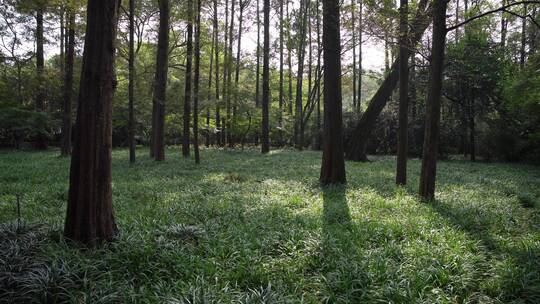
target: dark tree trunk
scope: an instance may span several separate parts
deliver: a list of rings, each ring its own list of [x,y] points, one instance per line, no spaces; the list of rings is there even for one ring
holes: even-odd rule
[[[38,85],[36,97],[35,102],[35,107],[37,112],[46,112],[45,104],[44,69],[44,46],[43,23],[44,8],[40,5],[36,12],[36,68]],[[48,145],[47,137],[45,133],[41,131],[37,134],[35,144],[35,148],[42,150],[47,149]]]
[[[256,60],[256,76],[255,101],[255,106],[258,108],[260,105],[260,48],[260,2],[261,1],[257,0],[256,6],[257,12],[256,16],[257,20],[257,37]],[[259,136],[258,132],[256,132],[255,137],[255,144],[258,144]]]
[[[500,43],[502,47],[505,47],[506,45],[507,27],[508,21],[504,12],[502,12],[501,15],[501,39]],[[506,0],[502,0],[502,6],[504,6],[508,3],[507,2]],[[456,32],[457,34],[457,29]]]
[[[409,56],[408,37],[408,0],[400,0],[400,29],[399,64],[399,110],[397,159],[396,178],[396,184],[401,185],[405,185],[407,181],[407,174],[408,138],[408,105],[409,83],[409,73],[408,60]]]
[[[433,34],[431,58],[430,71],[430,81],[426,112],[425,132],[422,159],[422,164],[419,188],[419,194],[422,199],[426,200],[430,200],[434,199],[436,175],[436,169],[438,149],[439,135],[440,110],[444,53],[446,34],[446,16],[447,0],[435,0],[433,11]]]
[[[212,100],[212,79],[213,75],[214,55],[214,50],[216,46],[215,31],[215,29],[213,29],[210,56],[210,60],[208,82],[208,87],[207,100],[210,101]],[[205,146],[209,148],[211,140],[210,135],[210,108],[209,104],[206,108],[206,125],[205,142]]]
[[[264,31],[263,54],[263,60],[262,101],[262,121],[261,140],[262,144],[261,151],[264,154],[270,152],[269,131],[269,114],[270,92],[269,83],[270,79],[269,68],[270,42],[270,0],[264,0],[263,11],[264,9]]]
[[[223,59],[224,57],[223,67],[222,98],[225,104],[225,109],[227,102],[227,82],[228,68],[229,70],[228,63],[228,19],[229,11],[228,0],[225,0],[225,10],[224,33],[224,54]],[[228,126],[225,119],[221,116],[221,144],[225,146],[227,137],[226,137],[228,130]]]
[[[382,111],[396,86],[399,79],[399,75],[398,64],[401,59],[397,58],[389,72],[380,86],[372,98],[366,110],[361,117],[353,133],[353,138],[346,152],[346,158],[353,161],[367,161],[366,149],[370,134],[374,127],[377,119],[379,115]],[[427,0],[421,0],[418,5],[416,16],[410,32],[410,45],[413,46],[419,42],[424,32],[429,25],[429,16],[426,12]]]
[[[519,63],[521,68],[525,67],[526,55],[527,29],[526,24],[527,26],[527,18],[522,18],[521,23],[522,21],[521,32],[520,55],[520,59]],[[523,10],[522,14],[523,16],[527,16],[528,12],[528,8],[527,4],[523,4]]]
[[[215,70],[215,103],[216,111],[215,115],[216,125],[216,129],[219,131],[216,135],[216,141],[218,145],[222,145],[221,136],[220,111],[220,107],[219,73],[219,38],[218,33],[219,35],[218,22],[218,12],[217,14],[218,7],[217,0],[214,0],[213,4],[214,8],[213,25],[215,44],[214,50]]]
[[[87,21],[82,69],[73,154],[71,161],[69,195],[64,234],[66,238],[83,244],[92,247],[112,240],[117,231],[113,213],[111,178],[112,115],[112,103],[116,82],[114,72],[115,42],[117,23],[117,15],[120,1],[116,0],[105,1],[89,0],[87,10]]]
[[[291,20],[289,12],[289,1],[287,0],[286,9],[286,14],[288,25],[287,45],[288,57],[288,114],[292,116],[293,112],[293,87],[292,64],[292,52],[291,29]]]
[[[317,59],[317,73],[319,76],[319,81],[317,82],[316,97],[316,105],[317,109],[316,118],[316,149],[321,151],[322,147],[322,135],[321,112],[321,107],[320,102],[321,98],[321,91],[320,93],[321,83],[320,77],[321,69],[321,43],[320,20],[320,0],[317,0],[316,5],[316,11],[317,17],[316,15],[317,41],[317,48],[318,52]]]
[[[363,56],[362,58],[363,30],[363,0],[360,0],[359,3],[358,27],[358,75],[357,98],[357,106],[356,110],[357,114],[361,114],[362,92],[362,64]]]
[[[353,111],[355,111],[357,107],[357,85],[356,80],[357,80],[356,57],[356,26],[355,11],[356,9],[355,4],[356,0],[351,0],[351,19],[352,25],[351,29],[352,35],[352,53],[353,51],[352,60],[353,58],[352,67],[352,71],[353,77],[352,81],[353,89]]]
[[[134,137],[135,133],[134,108],[134,92],[135,70],[134,62],[135,62],[134,38],[135,24],[135,0],[129,0],[129,64],[129,71],[128,100],[129,98],[128,105],[129,111],[128,128],[129,156],[130,163],[135,163],[136,159],[135,150],[135,141]]]
[[[170,9],[169,0],[159,0],[160,12],[160,19],[158,37],[158,45],[156,61],[156,68],[154,84],[154,91],[153,102],[155,110],[153,114],[155,115],[154,121],[153,142],[154,156],[156,161],[163,161],[165,158],[165,142],[164,138],[165,112],[166,92],[168,68],[169,38],[169,27]]]
[[[74,12],[69,12],[67,32],[68,39],[66,57],[66,61],[64,77],[63,98],[63,110],[61,148],[61,155],[65,156],[71,154],[71,141],[72,119],[72,106],[73,84],[73,75],[75,44],[75,16]]]
[[[284,35],[284,0],[280,0],[279,5],[280,30],[279,39],[279,71],[279,114],[278,118],[279,134],[279,144],[282,145],[283,143],[283,116],[284,94],[284,69],[283,71],[284,63],[283,43]]]
[[[475,125],[475,97],[474,90],[471,90],[471,94],[469,104],[469,129],[470,127],[469,134],[470,140],[469,144],[470,144],[469,148],[470,156],[471,161],[476,161],[476,154]]]
[[[190,125],[191,113],[192,91],[192,64],[193,42],[193,0],[187,0],[187,11],[188,19],[187,32],[186,55],[185,87],[185,94],[183,110],[183,132],[182,149],[182,153],[184,157],[189,157],[190,153]]]
[[[198,110],[199,97],[200,68],[200,22],[201,0],[195,0],[197,9],[195,17],[195,30],[194,53],[194,77],[193,106],[193,131],[194,135],[193,142],[194,149],[195,161],[198,165],[200,163],[200,159],[198,133],[198,123],[199,109]]]
[[[341,83],[341,59],[340,30],[340,23],[339,0],[323,0],[323,39],[324,61],[324,131],[322,164],[321,168],[320,181],[322,185],[337,184],[341,184],[346,182],[346,177],[343,150],[342,133],[342,106]]]
[[[308,7],[308,0],[301,0],[301,4],[298,17],[300,26],[299,42],[298,49],[298,58],[297,81],[296,87],[295,110],[294,119],[295,117],[295,124],[294,133],[295,145],[297,149],[302,150],[304,142],[303,137],[302,116],[303,118],[303,80],[304,68],[305,48]]]
[[[238,35],[237,46],[236,59],[235,74],[234,97],[234,103],[232,107],[232,122],[233,126],[236,126],[237,115],[238,103],[238,95],[239,87],[238,85],[239,81],[240,67],[241,45],[242,34],[243,24],[243,16],[244,10],[249,0],[239,0],[240,9]],[[237,138],[233,137],[233,141]]]
[[[228,56],[226,57],[227,63],[227,86],[226,107],[227,135],[227,141],[229,148],[234,148],[234,141],[232,131],[233,124],[232,121],[232,104],[231,100],[232,82],[233,60],[233,45],[234,35],[233,37],[234,29],[234,22],[235,8],[236,0],[231,0],[231,16],[229,30],[229,35]]]

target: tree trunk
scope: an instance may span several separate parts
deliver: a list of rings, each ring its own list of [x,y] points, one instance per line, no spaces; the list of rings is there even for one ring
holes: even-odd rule
[[[405,185],[407,181],[407,163],[408,147],[407,143],[408,137],[408,104],[409,82],[409,77],[408,60],[409,56],[408,35],[408,0],[400,0],[400,23],[399,60],[399,117],[397,157],[396,180],[396,184],[401,185]]]
[[[228,68],[229,70],[228,63],[228,19],[229,11],[228,0],[225,0],[225,10],[224,33],[224,52],[223,71],[222,94],[222,98],[225,104],[225,109],[228,102],[227,99],[227,82]],[[222,145],[226,144],[228,128],[226,121],[221,117],[221,141]]]
[[[191,113],[192,91],[192,64],[193,42],[193,0],[187,0],[187,13],[188,19],[187,32],[186,55],[185,89],[184,107],[183,120],[183,132],[182,149],[182,153],[184,157],[189,157],[190,153],[190,125]]]
[[[346,182],[345,166],[343,153],[342,130],[342,106],[341,83],[341,59],[340,30],[340,23],[339,0],[323,0],[323,38],[324,62],[324,131],[322,164],[321,168],[320,181],[322,185],[337,184],[341,184]]]
[[[356,62],[356,26],[355,11],[356,9],[355,4],[356,0],[351,0],[351,19],[352,25],[351,29],[352,33],[352,53],[353,51],[352,60],[353,58],[352,67],[352,71],[353,77],[352,81],[353,89],[353,112],[356,110],[357,106],[357,92],[356,81],[357,77]]]
[[[61,155],[65,156],[71,154],[71,141],[72,119],[72,106],[73,84],[73,75],[75,44],[75,13],[70,11],[68,19],[68,40],[66,56],[66,61],[64,77],[63,98],[63,117],[61,145]]]
[[[284,0],[280,0],[279,5],[280,5],[279,10],[280,25],[279,44],[279,105],[279,114],[278,118],[279,134],[279,144],[282,145],[283,143],[283,116],[284,94],[284,69],[283,71],[284,63],[283,43],[284,33]]]
[[[316,126],[317,130],[316,135],[316,149],[321,151],[322,147],[322,135],[321,112],[321,106],[320,102],[321,98],[321,91],[320,93],[321,83],[320,77],[321,69],[321,43],[320,20],[320,0],[317,0],[316,14],[317,14],[316,24],[317,30],[317,47],[318,51],[317,62],[317,72],[319,76],[319,80],[317,84],[317,88],[316,95],[317,101],[316,108],[317,106],[316,122]]]
[[[218,7],[217,0],[214,0],[213,4],[214,8],[213,25],[215,44],[214,53],[215,59],[215,103],[216,111],[215,116],[216,124],[216,128],[218,131],[216,138],[216,141],[219,147],[222,143],[221,138],[220,110],[220,100],[219,77],[219,38],[218,33],[219,35],[218,22],[218,12],[217,14]]]
[[[168,67],[169,39],[169,27],[170,9],[169,0],[159,0],[160,12],[160,19],[158,37],[158,45],[156,61],[156,66],[153,95],[154,112],[155,118],[153,119],[154,123],[153,140],[154,157],[156,161],[163,161],[165,157],[164,127],[165,123],[165,110],[166,94]]]
[[[83,244],[92,247],[112,240],[117,231],[113,213],[111,178],[112,115],[112,103],[116,82],[114,72],[115,42],[117,23],[117,17],[120,1],[116,0],[105,1],[89,0],[87,10],[87,21],[77,117],[73,155],[71,161],[69,195],[64,234],[66,238]]]
[[[288,54],[288,113],[291,117],[293,113],[293,87],[292,64],[292,54],[291,25],[291,20],[289,12],[289,1],[287,0],[286,9],[286,16],[288,24],[287,46]]]
[[[35,102],[35,107],[37,112],[46,112],[45,103],[45,95],[44,72],[44,46],[43,25],[43,21],[44,9],[40,4],[36,12],[36,67],[38,87]],[[35,146],[36,149],[43,150],[47,149],[48,143],[46,135],[43,131],[39,131],[36,137]]]
[[[433,11],[433,33],[430,70],[430,81],[426,112],[425,132],[422,159],[422,164],[419,188],[419,194],[422,199],[427,200],[434,200],[436,173],[436,168],[438,152],[439,132],[442,79],[446,33],[446,16],[447,0],[435,0]]]
[[[269,68],[270,44],[270,0],[264,0],[263,11],[264,9],[264,31],[263,54],[263,72],[262,95],[262,128],[261,132],[262,138],[261,137],[262,144],[261,151],[263,154],[268,153],[270,149],[269,136],[269,114],[270,92],[269,83],[270,79]]]
[[[128,110],[129,114],[128,123],[128,131],[129,153],[129,157],[130,163],[135,163],[136,159],[135,150],[135,142],[134,135],[135,131],[134,129],[135,125],[134,116],[134,92],[135,70],[134,64],[135,60],[134,42],[135,12],[135,0],[129,0],[129,57],[128,61],[129,71],[128,100]]]
[[[198,165],[200,162],[199,144],[198,137],[198,119],[199,113],[198,109],[199,97],[200,67],[200,28],[201,24],[200,19],[201,4],[201,0],[195,0],[197,9],[195,17],[195,30],[194,53],[194,77],[193,106],[193,130],[194,136],[193,141],[195,161]]]
[[[255,105],[257,109],[260,105],[260,48],[260,2],[261,1],[257,0],[257,6],[256,4],[257,13],[256,11],[257,25],[257,37],[256,60],[256,76],[255,101]],[[259,136],[258,132],[256,132],[255,137],[255,142],[256,146],[258,144]]]
[[[233,58],[234,22],[235,8],[236,0],[231,0],[231,16],[229,30],[229,35],[228,56],[226,57],[227,63],[227,86],[226,107],[227,141],[229,148],[234,148],[234,141],[232,131],[232,104],[231,100],[232,80]]]
[[[503,11],[501,14],[501,39],[500,43],[502,47],[505,47],[506,45],[507,27],[508,19],[507,21],[506,15]],[[506,0],[502,0],[502,4],[500,5],[504,6],[508,3],[507,2]]]
[[[239,80],[240,66],[241,44],[242,33],[243,23],[243,16],[244,10],[249,0],[240,0],[239,4],[240,6],[238,35],[237,46],[236,62],[235,73],[234,98],[234,103],[232,107],[232,122],[233,126],[236,126],[237,115],[239,86],[238,87]],[[233,142],[235,139],[233,136]]]
[[[358,27],[358,75],[357,98],[357,106],[356,111],[359,116],[361,114],[362,92],[362,64],[363,56],[362,58],[363,30],[363,0],[359,0],[359,4]]]
[[[521,29],[521,34],[520,55],[520,59],[519,63],[521,68],[525,67],[526,56],[527,28],[526,26],[527,22],[527,18],[522,18],[521,20],[522,24]],[[523,4],[523,11],[522,15],[527,17],[528,9],[527,4]]]
[[[208,85],[207,100],[210,102],[212,99],[212,79],[213,75],[214,55],[214,50],[216,46],[215,28],[213,28],[212,37],[210,56],[210,60],[208,81]],[[210,108],[209,104],[206,108],[206,126],[205,141],[205,145],[206,147],[210,147],[211,138],[210,137]]]
[[[389,99],[399,79],[399,72],[398,68],[399,58],[397,58],[389,72],[380,86],[372,98],[366,110],[363,114],[354,130],[352,140],[346,152],[346,158],[353,161],[367,161],[366,149],[370,134],[374,127],[377,119],[379,115]],[[429,25],[429,16],[426,12],[427,0],[421,0],[418,5],[415,20],[412,25],[410,33],[410,45],[415,46],[420,40],[424,32]]]
[[[294,119],[295,117],[295,124],[294,133],[295,145],[298,150],[302,150],[304,142],[303,139],[302,120],[303,114],[302,115],[303,105],[303,81],[304,65],[305,49],[306,31],[308,8],[308,0],[301,0],[301,4],[298,17],[300,24],[300,29],[298,51],[298,58],[297,81],[296,87],[295,110]]]

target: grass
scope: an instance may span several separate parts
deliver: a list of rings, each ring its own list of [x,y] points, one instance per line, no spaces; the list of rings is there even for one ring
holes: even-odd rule
[[[317,182],[321,153],[280,150],[264,156],[254,151],[202,150],[202,165],[197,166],[192,159],[182,159],[178,150],[169,149],[165,163],[157,163],[149,159],[145,150],[140,150],[137,165],[128,165],[126,150],[113,151],[113,200],[120,235],[114,244],[95,250],[82,250],[67,246],[61,237],[68,189],[69,159],[58,157],[57,151],[31,152],[0,151],[0,303],[64,302],[75,303],[467,303],[540,303],[540,212],[537,202],[540,195],[540,168],[515,164],[473,163],[458,160],[441,162],[438,167],[437,202],[421,203],[415,195],[418,184],[419,160],[409,161],[409,184],[405,187],[394,186],[395,158],[378,156],[372,163],[347,163],[348,186],[320,188]],[[17,232],[16,195],[20,198],[22,223]]]

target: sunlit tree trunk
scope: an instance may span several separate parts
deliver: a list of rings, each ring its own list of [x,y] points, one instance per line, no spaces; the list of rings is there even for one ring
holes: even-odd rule
[[[116,82],[114,74],[115,41],[117,24],[117,15],[120,1],[116,0],[103,1],[95,0],[89,0],[87,8],[87,20],[84,51],[81,78],[73,154],[71,161],[69,194],[64,233],[66,238],[92,247],[104,242],[111,241],[116,234],[117,230],[113,214],[111,178],[112,115],[112,103]]]

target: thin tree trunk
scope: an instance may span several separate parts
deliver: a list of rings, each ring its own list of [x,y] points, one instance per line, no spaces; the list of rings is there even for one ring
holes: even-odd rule
[[[135,142],[134,135],[135,131],[134,110],[134,92],[135,70],[134,62],[135,62],[134,40],[135,20],[135,0],[129,0],[129,57],[128,61],[129,71],[128,100],[128,111],[129,113],[128,126],[129,157],[130,163],[135,163],[136,159],[135,148]]]
[[[321,51],[321,47],[320,16],[320,0],[317,0],[316,14],[317,14],[316,24],[317,30],[317,47],[318,51],[317,60],[317,72],[319,76],[319,80],[317,84],[317,90],[316,94],[317,102],[317,111],[316,124],[317,130],[316,137],[317,135],[316,147],[317,151],[322,149],[322,135],[321,112],[321,105],[320,101],[321,94],[320,90],[321,86],[320,76],[321,70],[321,57],[322,53]]]
[[[353,77],[352,81],[353,87],[353,112],[356,110],[357,106],[357,92],[356,81],[357,77],[356,62],[356,29],[355,24],[356,26],[355,11],[356,9],[355,4],[356,0],[351,0],[351,19],[352,25],[351,29],[352,33],[352,50],[353,54],[352,59],[353,59],[352,66],[352,71]]]
[[[474,91],[475,90],[471,89],[471,94],[469,104],[469,129],[470,127],[469,134],[470,144],[469,148],[470,156],[471,161],[476,161],[476,150],[475,129],[475,96]]]
[[[346,182],[345,167],[343,153],[342,130],[342,106],[341,83],[341,66],[340,23],[339,0],[323,0],[323,37],[324,59],[324,129],[323,152],[320,179],[321,184],[325,185],[334,184],[342,184]]]
[[[73,84],[73,69],[74,63],[75,41],[75,16],[74,12],[69,12],[67,32],[68,39],[66,57],[66,61],[64,78],[63,99],[63,123],[62,128],[61,151],[61,155],[71,155],[71,141],[72,119],[72,106]]]
[[[359,4],[358,27],[358,75],[357,98],[357,106],[356,111],[358,115],[361,114],[362,92],[362,64],[363,56],[362,58],[363,30],[363,0],[359,0]]]
[[[520,60],[519,63],[521,68],[525,67],[526,55],[527,28],[526,26],[527,22],[527,18],[522,18],[521,21],[522,21],[521,32],[520,56]],[[523,4],[523,11],[522,16],[526,16],[528,11],[528,7],[526,3],[524,6]]]
[[[213,74],[214,54],[214,50],[216,46],[215,31],[215,29],[213,29],[210,56],[210,60],[208,82],[208,88],[207,99],[208,101],[212,100],[212,80]],[[205,146],[209,148],[211,139],[210,136],[210,108],[209,104],[206,108],[206,123]]]
[[[295,145],[298,150],[302,150],[303,148],[302,112],[303,108],[303,76],[304,68],[305,46],[306,23],[308,2],[310,0],[301,0],[301,4],[299,12],[298,19],[300,23],[300,27],[298,51],[298,58],[297,81],[296,88],[295,111],[295,124],[294,133]]]
[[[279,10],[280,25],[279,44],[279,54],[280,58],[279,65],[279,114],[278,118],[279,134],[279,144],[282,145],[283,143],[283,116],[284,94],[284,69],[283,71],[284,63],[283,43],[284,35],[284,0],[280,0],[279,5],[280,5]]]
[[[190,127],[191,113],[192,91],[192,64],[193,42],[193,0],[187,0],[187,12],[188,18],[187,33],[186,56],[185,88],[185,96],[184,100],[183,127],[182,153],[184,157],[189,157],[190,153]]]
[[[397,156],[396,181],[396,184],[400,185],[404,185],[407,183],[407,179],[408,133],[408,105],[409,83],[409,73],[408,60],[409,56],[408,35],[408,0],[400,0],[400,4],[399,49],[399,103],[398,139]]]
[[[112,120],[112,103],[116,82],[114,74],[115,41],[117,24],[117,17],[120,1],[116,0],[105,1],[89,0],[87,10],[87,22],[77,117],[73,155],[71,161],[69,194],[64,233],[66,238],[92,247],[104,242],[112,241],[117,232],[117,227],[114,219],[112,201],[111,172]]]
[[[232,108],[231,95],[232,85],[233,45],[234,35],[233,37],[234,29],[234,22],[235,8],[236,0],[231,0],[231,15],[229,31],[229,40],[227,62],[227,86],[226,107],[227,137],[227,141],[229,148],[234,148],[234,141],[232,131],[233,124],[232,123]]]
[[[433,11],[433,36],[431,57],[430,70],[430,81],[426,112],[426,117],[424,141],[422,157],[422,164],[419,188],[419,194],[422,199],[426,200],[430,200],[434,199],[439,136],[440,108],[444,54],[446,35],[446,16],[447,0],[435,0]]]
[[[195,161],[198,165],[200,162],[199,144],[198,137],[198,118],[199,114],[198,110],[199,96],[200,68],[200,28],[201,24],[200,19],[201,4],[201,0],[195,0],[197,8],[195,18],[195,30],[194,53],[194,77],[193,106],[193,130],[194,136],[193,141]]]
[[[258,108],[260,105],[260,48],[261,50],[260,43],[260,0],[257,0],[257,4],[256,8],[257,10],[256,14],[257,18],[257,33],[256,64],[256,78],[255,99],[255,106]],[[258,132],[256,132],[255,137],[255,142],[256,146],[258,144],[259,136]]]
[[[225,104],[225,109],[226,111],[228,101],[227,96],[227,78],[229,66],[228,65],[228,26],[229,28],[228,21],[229,11],[228,0],[225,0],[225,10],[224,33],[224,52],[223,71],[222,94],[222,98]],[[228,125],[222,116],[221,120],[222,122],[221,137],[221,141],[222,145],[225,145],[227,140]],[[228,116],[226,113],[226,119]]]
[[[168,68],[169,36],[169,29],[170,9],[169,0],[159,0],[160,18],[158,37],[158,45],[156,61],[156,67],[154,84],[153,97],[154,110],[153,113],[156,116],[153,120],[154,124],[153,139],[153,144],[151,147],[154,151],[153,155],[156,161],[163,161],[165,158],[165,146],[164,135],[165,113],[166,92]]]
[[[222,133],[220,121],[220,100],[219,77],[219,41],[218,14],[217,9],[218,11],[218,1],[214,0],[213,4],[214,6],[213,28],[214,32],[215,46],[214,50],[215,62],[215,103],[216,111],[215,116],[216,124],[216,128],[218,131],[216,138],[216,143],[217,141],[218,146],[222,144],[221,135]]]
[[[289,0],[285,0],[287,1],[286,10],[286,16],[288,24],[288,34],[287,36],[288,40],[287,44],[288,56],[288,112],[291,117],[293,113],[293,87],[292,64],[292,54],[291,25],[291,20],[289,12]]]
[[[35,102],[35,107],[37,112],[46,112],[45,103],[45,95],[44,72],[44,46],[43,25],[43,21],[44,9],[40,4],[36,12],[36,67],[38,86]],[[35,148],[42,150],[47,149],[48,145],[47,138],[45,133],[40,131],[37,135],[35,143]]]
[[[263,64],[262,103],[262,133],[261,131],[262,139],[261,137],[262,144],[261,151],[264,155],[270,151],[269,132],[269,114],[270,92],[269,83],[270,79],[269,68],[270,44],[270,0],[263,0],[264,20]]]
[[[236,126],[237,114],[238,104],[239,82],[240,66],[241,44],[242,33],[243,21],[243,15],[245,7],[249,0],[240,0],[239,4],[240,6],[239,24],[238,33],[236,61],[235,74],[234,97],[234,103],[232,106],[232,122],[233,126]]]

